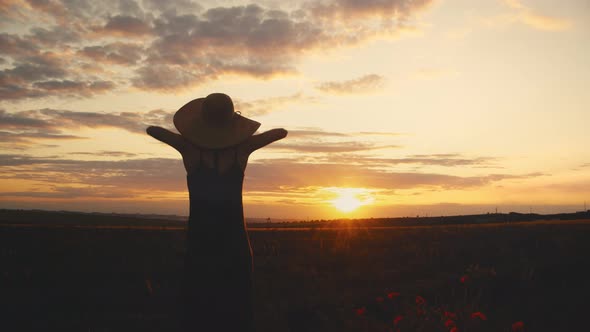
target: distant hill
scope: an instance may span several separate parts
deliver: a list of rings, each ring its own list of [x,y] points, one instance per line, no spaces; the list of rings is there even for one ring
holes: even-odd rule
[[[544,220],[565,220],[590,219],[590,210],[573,213],[565,213],[544,215],[531,213],[527,214],[512,212],[506,214],[502,213],[491,213],[487,214],[429,217],[409,217],[354,219],[317,220],[305,221],[287,221],[249,218],[245,219],[250,227],[340,227],[344,225],[349,226],[368,226],[372,227],[438,225],[467,224],[500,223],[522,222]],[[0,224],[29,224],[37,226],[57,226],[139,226],[162,227],[186,227],[187,216],[147,214],[92,213],[65,211],[25,210],[0,209]]]

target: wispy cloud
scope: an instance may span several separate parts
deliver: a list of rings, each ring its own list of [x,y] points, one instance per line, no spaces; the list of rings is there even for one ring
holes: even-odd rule
[[[66,110],[44,109],[15,112],[0,111],[0,135],[3,139],[0,144],[3,148],[18,149],[31,146],[47,140],[64,139],[80,139],[85,137],[66,134],[66,130],[70,129],[91,128],[117,128],[136,133],[143,133],[148,125],[158,125],[169,128],[172,124],[173,112],[168,112],[161,110],[154,110],[144,113],[122,112],[117,113],[95,112],[85,112]]]
[[[341,94],[347,94],[360,93],[373,92],[382,88],[385,83],[385,77],[375,74],[368,74],[354,79],[343,81],[337,81],[323,82],[316,87],[321,91],[328,93]]]
[[[137,197],[153,192],[173,194],[185,193],[186,189],[183,166],[180,159],[157,158],[114,160],[83,160],[56,158],[44,158],[12,154],[1,154],[0,159],[1,179],[18,179],[26,174],[28,180],[38,183],[35,190],[31,189],[14,192],[5,192],[2,196],[19,196],[38,197],[42,195],[57,197],[81,197],[76,195],[83,195],[91,197]],[[253,162],[249,165],[246,174],[246,197],[251,193],[273,193],[277,198],[286,195],[285,188],[294,193],[312,187],[350,187],[359,186],[378,190],[421,189],[434,190],[460,190],[478,188],[502,181],[511,180],[520,180],[542,176],[541,172],[517,175],[493,173],[474,176],[459,176],[427,172],[402,172],[388,171],[360,164],[333,162],[309,162],[285,159],[283,160],[265,160]],[[66,189],[63,183],[68,183],[67,188],[93,188],[93,190]]]
[[[567,30],[573,26],[573,22],[569,19],[556,17],[549,15],[539,13],[538,11],[524,4],[519,0],[500,0],[505,4],[512,9],[512,13],[496,17],[492,19],[492,22],[517,22],[539,30],[558,31]]]
[[[296,163],[304,160],[308,163],[335,163],[361,166],[370,168],[389,169],[395,166],[400,165],[435,166],[446,167],[461,167],[466,166],[476,168],[503,168],[497,164],[499,158],[482,156],[476,157],[469,157],[458,154],[413,155],[397,158],[387,158],[369,155],[341,153],[342,154],[318,155],[306,155],[305,158],[291,159],[281,159],[282,162],[289,163]],[[367,144],[365,150],[373,150],[374,145]],[[340,152],[357,152],[355,151],[348,151],[344,150]],[[360,149],[357,151],[364,151]]]
[[[235,109],[248,116],[261,116],[280,109],[290,104],[305,104],[314,103],[317,101],[317,97],[306,96],[300,92],[286,96],[281,96],[262,99],[246,101],[240,100],[235,100]]]
[[[320,144],[298,143],[284,143],[280,142],[269,146],[268,148],[273,149],[293,151],[307,153],[331,153],[354,152],[377,150],[395,148],[400,148],[396,145],[379,145],[367,143],[344,141],[346,142],[324,142]]]
[[[138,157],[138,154],[125,151],[99,150],[101,151],[83,152],[72,152],[68,154],[71,155],[78,155],[96,157],[106,157],[127,158],[131,158]]]

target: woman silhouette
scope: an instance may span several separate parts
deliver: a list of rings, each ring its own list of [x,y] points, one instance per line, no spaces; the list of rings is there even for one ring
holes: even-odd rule
[[[195,99],[179,109],[174,118],[174,122],[181,135],[176,134],[160,127],[147,127],[147,134],[175,148],[182,156],[187,175],[190,204],[183,285],[183,327],[188,331],[253,331],[252,288],[252,257],[250,244],[244,221],[242,199],[242,185],[249,154],[273,142],[286,137],[287,131],[283,129],[275,129],[253,136],[260,124],[235,113],[231,98],[224,94],[216,93],[203,98]]]

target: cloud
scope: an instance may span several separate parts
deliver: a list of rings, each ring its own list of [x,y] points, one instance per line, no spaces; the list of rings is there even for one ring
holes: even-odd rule
[[[503,20],[507,20],[511,22],[518,22],[539,30],[558,31],[566,30],[572,27],[573,24],[570,20],[566,19],[549,16],[541,14],[529,7],[524,5],[520,0],[501,0],[514,11],[512,15],[502,18]]]
[[[24,39],[19,36],[6,33],[0,33],[0,54],[13,56],[18,57],[25,56],[29,56],[37,53],[37,47],[32,41]]]
[[[280,109],[285,106],[291,104],[296,104],[313,103],[318,100],[314,97],[305,96],[300,92],[287,96],[281,96],[248,101],[237,100],[235,103],[235,109],[248,116],[261,116]]]
[[[44,108],[46,109],[30,110],[10,113],[0,109],[0,129],[9,129],[25,131],[39,128],[56,132],[66,129],[86,127],[87,128],[102,128],[106,127],[123,129],[132,132],[139,133],[143,133],[148,125],[159,125],[170,126],[172,123],[173,112],[169,112],[161,110],[154,110],[143,113],[121,112],[117,113],[95,112],[85,112]]]
[[[83,187],[96,188],[99,197],[109,197],[111,191],[114,197],[126,193],[127,197],[135,197],[152,193],[164,193],[173,194],[186,193],[184,171],[181,159],[158,158],[115,160],[83,160],[35,157],[19,154],[0,154],[0,179],[20,179],[25,175],[28,180],[36,182],[46,190],[20,190],[15,196],[25,196],[28,191],[31,197],[38,197],[42,191],[52,195],[62,195],[64,190],[51,188],[60,188],[64,182],[75,188]],[[266,160],[262,162],[250,162],[246,174],[245,196],[264,193],[271,193],[277,198],[312,187],[362,187],[380,190],[417,189],[440,190],[463,190],[477,188],[505,180],[519,180],[537,177],[544,174],[534,173],[517,175],[505,174],[484,174],[477,176],[456,176],[436,173],[404,172],[387,171],[361,165],[342,163],[319,163],[297,162],[290,160]],[[91,191],[77,194],[92,195]],[[289,187],[288,194],[284,189]],[[3,196],[11,196],[8,192]]]
[[[19,59],[13,68],[7,69],[0,71],[0,84],[21,84],[27,86],[36,81],[49,78],[63,78],[66,74],[65,65],[60,57],[56,54],[49,52]]]
[[[42,187],[61,186],[65,183],[70,187],[90,187],[117,192],[125,191],[128,197],[154,192],[182,192],[186,190],[185,173],[180,159],[151,158],[143,159],[111,160],[83,160],[33,157],[25,155],[3,154],[0,157],[0,168],[2,172],[0,179],[21,179],[25,174],[28,180],[38,182]]]
[[[83,81],[57,80],[34,82],[32,86],[43,91],[49,95],[56,93],[62,96],[91,96],[95,94],[104,92],[113,89],[115,85],[113,82],[107,81],[95,81],[89,82]]]
[[[13,22],[22,21],[26,16],[25,12],[23,9],[22,2],[17,0],[0,0],[0,27],[5,24],[9,22]]]
[[[55,26],[50,29],[40,28],[42,27],[36,27],[31,29],[31,34],[27,36],[27,40],[31,41],[33,43],[37,46],[52,47],[62,47],[68,45],[72,45],[81,42],[81,36],[77,31],[69,29],[65,27],[59,26]]]
[[[372,136],[379,137],[396,137],[402,135],[401,133],[389,132],[335,132],[327,131],[316,128],[301,128],[297,129],[289,129],[289,139],[301,139],[330,138],[342,138],[351,137],[355,138]]]
[[[322,137],[345,137],[349,136],[349,135],[345,133],[335,132],[329,132],[321,130],[311,130],[308,129],[304,130],[289,130],[289,137],[297,139],[297,138]]]
[[[491,157],[468,157],[457,154],[414,155],[401,158],[386,158],[355,154],[343,154],[317,155],[306,155],[305,158],[287,159],[280,159],[286,163],[295,163],[303,159],[308,163],[333,163],[354,165],[372,168],[387,169],[391,169],[395,166],[400,165],[408,165],[431,166],[450,167],[469,166],[475,168],[502,168],[496,164],[497,158]],[[347,151],[344,144],[342,150],[336,152],[348,152],[363,151],[362,149],[356,150],[352,149]],[[371,150],[381,148],[366,143],[366,150]],[[320,143],[318,148],[319,151],[324,143]],[[277,143],[268,147],[276,145],[280,145]]]
[[[485,186],[491,183],[504,180],[523,179],[541,176],[541,174],[534,173],[521,175],[493,174],[465,177],[433,173],[409,172],[397,172],[380,170],[359,165],[339,163],[297,163],[281,161],[262,163],[253,163],[248,166],[247,178],[249,182],[248,189],[258,191],[275,191],[279,186],[302,187],[316,186],[321,187],[356,187],[390,189],[418,189],[455,190],[470,189]]]
[[[131,194],[123,188],[105,188],[98,186],[82,187],[84,188],[61,186],[52,186],[47,190],[42,190],[20,191],[13,192],[9,191],[4,192],[0,192],[0,197],[18,197],[41,198],[65,199],[86,198],[107,198],[111,199],[122,198],[132,198],[136,195]]]
[[[44,128],[48,127],[48,123],[41,119],[30,116],[30,112],[21,112],[14,114],[9,113],[4,110],[0,110],[0,129],[11,129],[32,128]]]
[[[161,110],[154,110],[143,113],[122,112],[118,113],[83,112],[67,110],[47,109],[39,109],[9,113],[4,110],[0,110],[0,130],[4,130],[0,135],[3,139],[0,144],[3,148],[18,148],[29,147],[46,140],[65,139],[81,139],[85,137],[64,134],[64,130],[84,128],[117,128],[131,132],[143,134],[148,125],[157,125],[169,128],[172,124],[173,112],[168,112]]]
[[[115,89],[115,85],[112,81],[94,80],[67,79],[69,75],[66,62],[57,54],[50,52],[46,52],[35,55],[18,59],[14,67],[0,71],[0,98],[6,100],[14,100],[52,96],[68,97],[88,97],[99,93],[103,93]]]
[[[79,139],[84,137],[69,135],[65,132],[82,128],[115,128],[143,135],[147,126],[155,125],[173,129],[173,117],[175,112],[159,109],[146,112],[87,112],[46,108],[14,112],[10,112],[0,109],[0,129],[5,131],[3,136],[5,140],[1,145],[7,147],[15,143],[20,143],[15,148],[29,147],[48,139],[58,139],[62,138]],[[388,143],[375,144],[370,142],[373,136],[390,137],[400,135],[396,133],[370,132],[333,132],[310,128],[291,130],[289,143],[279,142],[268,147],[274,149],[307,153],[335,153],[369,151],[379,149],[398,148],[399,145]],[[271,98],[247,102],[240,102],[236,103],[236,109],[241,110],[249,116],[262,114],[276,109],[287,102],[302,101],[311,101],[315,99],[303,97],[300,93],[291,96]],[[372,137],[366,142],[362,142],[362,137]],[[58,85],[52,89],[67,89]]]
[[[192,73],[191,71],[180,65],[155,65],[153,66],[146,66],[137,70],[136,75],[131,81],[135,87],[147,90],[172,91],[185,88],[185,87],[197,84],[209,78],[201,77],[202,73]]]
[[[70,97],[88,97],[96,93],[131,86],[141,90],[171,92],[178,91],[219,79],[225,75],[238,75],[261,79],[297,73],[300,60],[309,53],[330,48],[350,47],[377,38],[387,38],[412,28],[409,19],[428,6],[431,0],[373,0],[367,1],[335,0],[291,5],[285,10],[270,6],[257,5],[213,6],[204,7],[192,1],[182,0],[173,2],[124,0],[86,1],[55,0],[51,1],[15,1],[3,0],[0,4],[0,17],[18,23],[24,33],[0,33],[0,54],[10,66],[0,72],[0,99],[14,101],[53,96],[47,91],[37,87],[46,85],[42,81],[61,80],[61,86],[80,87],[79,93],[68,89]],[[88,69],[106,67],[113,64],[126,66],[126,70],[118,73],[117,84],[111,85],[109,89],[88,91],[88,82],[112,82],[112,72]],[[357,91],[380,80],[375,76],[368,76],[355,83]],[[44,66],[35,61],[34,57],[47,57],[52,53],[60,63]],[[59,74],[43,75],[50,68],[59,70]],[[334,91],[346,92],[345,86],[333,86]],[[131,44],[129,39],[139,39],[142,44]],[[23,77],[22,71],[28,71],[29,77]],[[58,83],[54,82],[49,86],[56,87]]]
[[[393,145],[388,145],[380,146],[368,143],[352,142],[333,142],[311,143],[287,143],[279,142],[267,147],[270,149],[286,150],[307,153],[331,153],[354,152],[376,150],[380,149],[399,148],[399,146]]]
[[[87,46],[77,52],[79,54],[92,60],[101,63],[123,65],[135,65],[142,59],[143,47],[136,44],[118,42],[103,45],[91,46]]]
[[[112,35],[128,37],[134,37],[146,35],[151,32],[151,27],[145,22],[138,18],[130,16],[120,15],[116,15],[109,18],[102,30],[102,31],[107,33],[108,35]]]
[[[361,93],[368,92],[372,92],[381,88],[384,84],[385,80],[382,76],[375,74],[369,74],[364,76],[350,80],[338,82],[336,81],[320,83],[316,88],[326,93],[343,94]]]
[[[366,165],[373,165],[388,166],[404,164],[409,164],[427,166],[441,166],[446,167],[467,166],[490,167],[494,167],[493,162],[497,159],[492,157],[481,157],[469,158],[458,155],[450,154],[442,154],[440,155],[417,155],[400,158],[386,158],[364,157],[350,157],[346,158],[342,157],[336,158],[339,162],[354,162]]]
[[[202,7],[197,3],[190,0],[163,1],[160,0],[143,0],[142,2],[147,9],[160,12],[161,13],[172,12],[175,16],[177,11],[184,12],[189,12],[193,13],[201,11]]]
[[[102,151],[84,152],[72,152],[68,154],[71,155],[76,155],[91,156],[98,157],[96,156],[105,157],[114,157],[131,158],[136,157],[139,155],[138,154],[125,151],[120,151],[100,150]]]
[[[154,20],[154,29],[158,36],[149,48],[146,64],[138,70],[133,82],[137,88],[159,90],[178,89],[182,87],[217,79],[220,75],[234,74],[265,78],[296,71],[292,65],[293,57],[319,44],[323,30],[306,21],[297,21],[289,17],[288,13],[275,10],[268,10],[256,5],[210,8],[201,15],[187,14],[178,16],[168,13]],[[168,85],[149,83],[155,67],[157,72],[179,72],[174,66],[182,66],[182,79]]]
[[[377,16],[383,18],[403,20],[407,19],[410,15],[429,6],[434,1],[430,0],[367,0],[363,1],[351,0],[338,0],[334,1],[320,1],[312,6],[312,10],[315,15],[322,17],[336,17],[344,19],[351,19]]]
[[[36,142],[40,141],[53,140],[57,140],[84,139],[85,137],[78,136],[74,135],[60,134],[55,134],[44,132],[29,132],[25,133],[21,132],[16,132],[0,131],[0,144],[3,148],[12,149],[21,149],[35,145],[37,145]]]

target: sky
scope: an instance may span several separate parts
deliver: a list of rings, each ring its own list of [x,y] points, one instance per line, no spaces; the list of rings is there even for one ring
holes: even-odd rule
[[[185,173],[179,153],[145,134],[145,128],[153,124],[173,130],[172,116],[185,102],[219,91],[232,96],[237,112],[262,123],[260,131],[283,127],[289,131],[288,137],[252,154],[246,172],[243,198],[247,218],[316,219],[449,215],[509,211],[545,213],[581,211],[590,199],[590,92],[590,3],[586,0],[384,0],[266,1],[49,0],[0,0],[0,208],[9,208],[188,215],[188,197]]]

